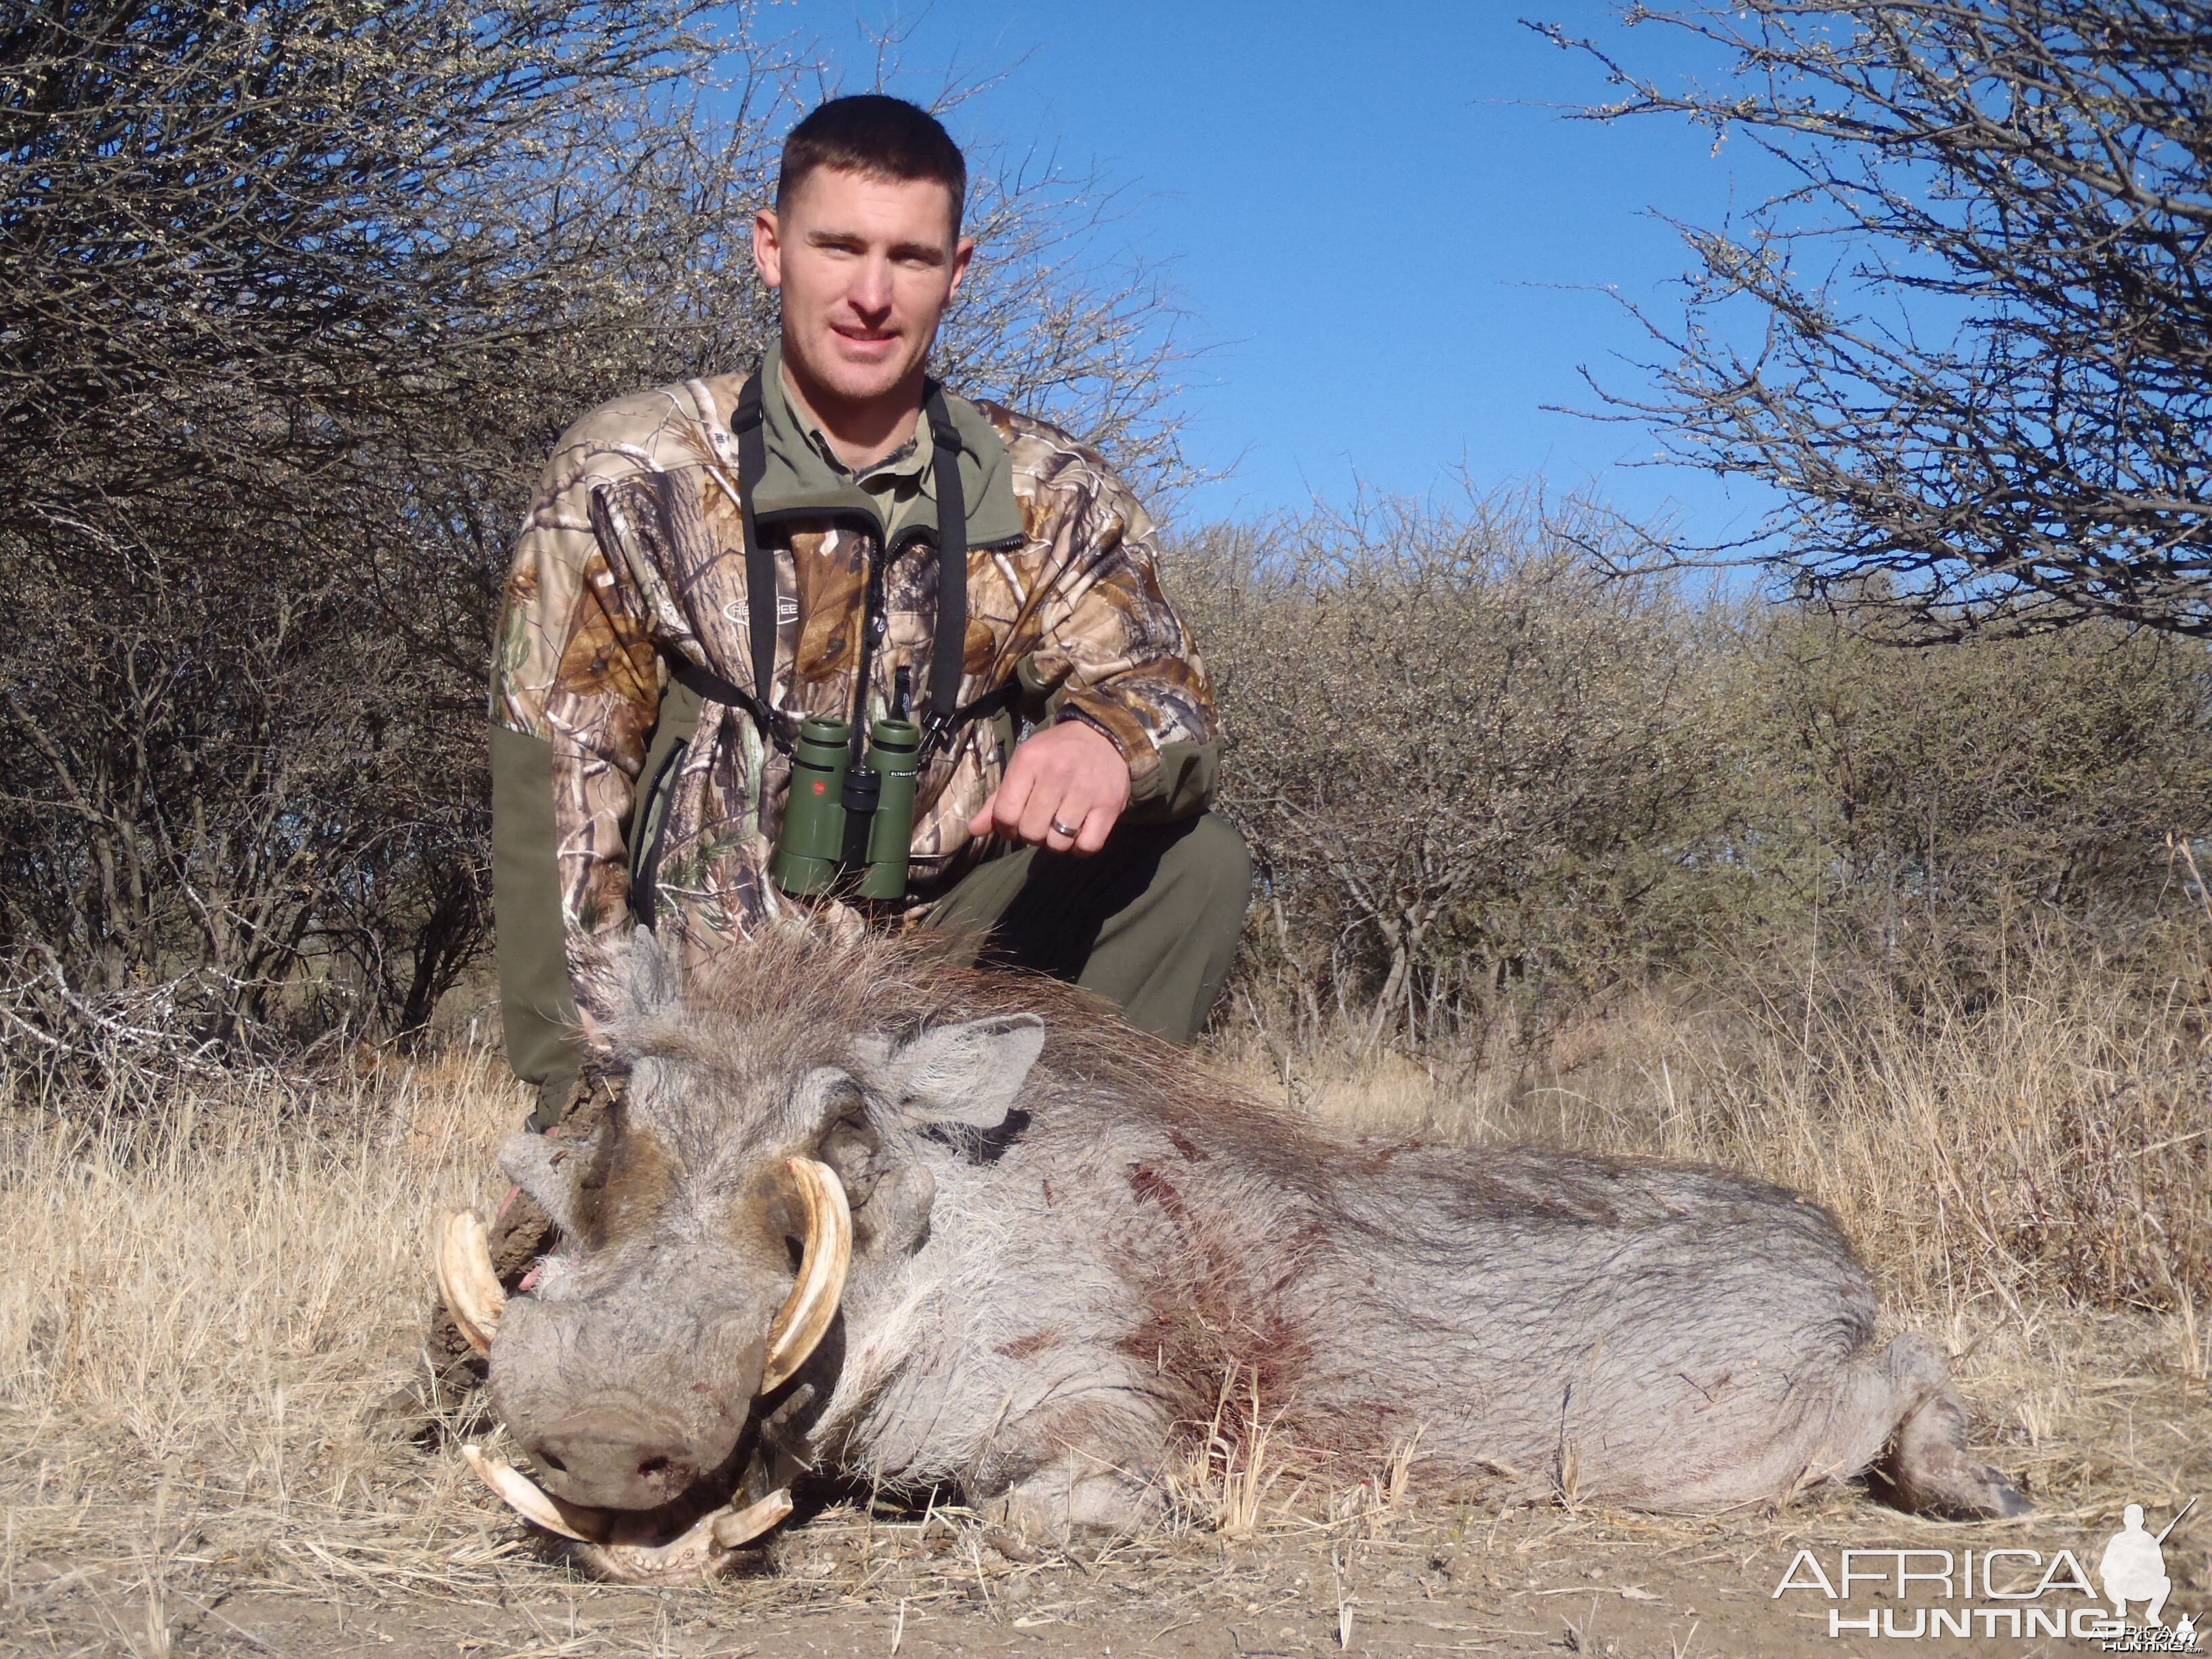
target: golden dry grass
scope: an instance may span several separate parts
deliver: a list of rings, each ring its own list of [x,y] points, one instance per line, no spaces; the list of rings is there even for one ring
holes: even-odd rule
[[[55,1114],[0,1120],[0,1645],[167,1655],[182,1635],[253,1630],[253,1597],[306,1598],[465,1618],[572,1621],[536,1651],[685,1650],[648,1599],[623,1607],[541,1563],[519,1526],[467,1481],[450,1444],[422,1446],[366,1419],[418,1366],[429,1221],[446,1208],[491,1197],[489,1149],[526,1104],[493,1054],[459,1048],[419,1064],[379,1061],[347,1090],[245,1085],[224,1101],[183,1091],[158,1118],[87,1124]],[[1467,1087],[1405,1060],[1366,1067],[1267,1059],[1257,1044],[1221,1056],[1321,1117],[1364,1131],[1468,1138],[1513,1134],[1725,1163],[1787,1180],[1832,1206],[1879,1266],[1893,1314],[1948,1346],[1996,1460],[2033,1481],[2047,1524],[2100,1528],[2124,1498],[2163,1508],[2212,1485],[2203,1310],[2179,1288],[2201,1273],[2207,1136],[2202,1063],[2184,1013],[2113,1006],[2053,981],[1944,1027],[1873,1009],[1849,1041],[1642,1003],[1581,1027],[1536,1070]],[[1799,1537],[1893,1540],[1918,1527],[1847,1492],[1814,1492],[1776,1513],[1677,1522],[1571,1508],[1496,1515],[1423,1509],[1415,1445],[1390,1468],[1328,1493],[1276,1480],[1249,1426],[1186,1471],[1182,1526],[1076,1567],[1006,1560],[960,1519],[834,1509],[776,1545],[779,1572],[704,1591],[698,1619],[844,1607],[904,1622],[944,1607],[1079,1622],[1104,1608],[1217,1595],[1304,1596],[1324,1646],[1341,1618],[1387,1619],[1382,1576],[1488,1539],[1480,1583],[1522,1585],[1521,1569],[1571,1559],[1599,1576],[1642,1550],[1674,1559],[1761,1561]],[[2167,1287],[2162,1307],[2085,1304],[2098,1271]],[[2181,1585],[2212,1583],[2202,1551],[2170,1561]],[[574,1645],[580,1600],[600,1622],[602,1648]],[[1224,1399],[1265,1426],[1269,1402]],[[285,1650],[263,1636],[237,1635],[238,1650]],[[509,1630],[485,1651],[525,1650]],[[2046,1212],[2072,1203],[2068,1231]]]
[[[1892,993],[1820,985],[1802,1000],[1695,1004],[1646,994],[1586,1016],[1521,1063],[1490,1063],[1474,1075],[1395,1057],[1351,1066],[1340,1053],[1290,1056],[1245,1035],[1234,1061],[1302,1109],[1352,1128],[1463,1141],[1515,1139],[1704,1162],[1761,1175],[1814,1196],[1832,1209],[1903,1302],[1949,1314],[1990,1300],[2014,1312],[2050,1299],[2161,1310],[2192,1324],[2212,1304],[2212,1047],[2207,1042],[2207,970],[2195,964],[2151,989],[2051,958],[2024,965],[2016,982],[1981,1006],[1907,1006]]]

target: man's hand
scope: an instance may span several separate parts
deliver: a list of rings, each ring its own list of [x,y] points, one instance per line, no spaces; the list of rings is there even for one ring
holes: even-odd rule
[[[1131,781],[1127,765],[1114,743],[1094,727],[1079,720],[1066,720],[1036,733],[1016,746],[1000,785],[969,824],[969,832],[978,836],[995,832],[1015,841],[1086,856],[1100,850],[1130,798]]]

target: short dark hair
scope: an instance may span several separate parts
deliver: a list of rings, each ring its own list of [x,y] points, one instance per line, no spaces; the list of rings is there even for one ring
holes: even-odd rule
[[[966,170],[963,152],[933,114],[906,100],[882,94],[844,95],[823,103],[796,125],[785,140],[775,198],[779,213],[800,185],[817,168],[826,167],[897,181],[932,180],[945,184],[952,198],[952,232],[957,237],[964,204]]]

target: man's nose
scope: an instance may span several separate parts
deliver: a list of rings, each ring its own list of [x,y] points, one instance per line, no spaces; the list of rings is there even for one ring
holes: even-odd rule
[[[857,310],[878,319],[889,312],[892,305],[893,288],[889,259],[872,258],[863,260],[848,290],[848,299]]]

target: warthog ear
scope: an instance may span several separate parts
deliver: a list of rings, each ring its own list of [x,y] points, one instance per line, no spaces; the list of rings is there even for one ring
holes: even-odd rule
[[[938,1027],[895,1048],[883,1060],[881,1075],[907,1114],[924,1121],[991,1131],[1004,1125],[1046,1039],[1043,1021],[1033,1014],[1014,1014]]]
[[[583,944],[575,960],[577,988],[588,1015],[600,1021],[615,1023],[653,1012],[680,999],[683,991],[681,965],[674,946],[664,946],[649,927],[637,927],[628,936]]]
[[[580,1140],[565,1140],[526,1131],[511,1135],[501,1144],[497,1158],[503,1173],[544,1209],[568,1239],[579,1237],[579,1193],[600,1151],[602,1128],[595,1127],[591,1135]]]

